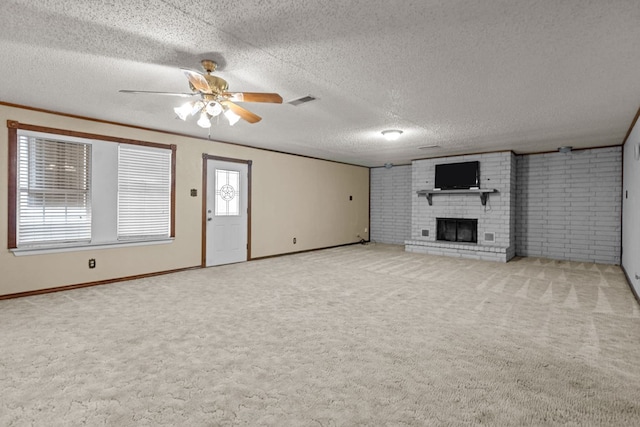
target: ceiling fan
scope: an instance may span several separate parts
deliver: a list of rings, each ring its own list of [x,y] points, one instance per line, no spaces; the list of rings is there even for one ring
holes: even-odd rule
[[[204,128],[210,128],[212,119],[222,114],[228,119],[229,123],[233,125],[241,118],[250,123],[256,123],[260,121],[261,117],[235,103],[240,102],[282,103],[282,97],[276,93],[246,92],[229,92],[227,81],[211,74],[218,68],[216,62],[207,59],[200,61],[206,74],[183,68],[181,69],[187,78],[191,92],[187,93],[127,90],[119,90],[123,93],[137,93],[163,95],[182,97],[199,97],[194,101],[190,101],[173,109],[180,119],[185,120],[190,116],[200,115],[197,124]]]

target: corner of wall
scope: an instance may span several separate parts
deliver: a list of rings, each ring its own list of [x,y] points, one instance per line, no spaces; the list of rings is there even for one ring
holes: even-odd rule
[[[636,298],[640,295],[640,127],[638,120],[640,113],[640,108],[625,140],[623,147],[622,208],[622,240],[621,244],[622,250],[621,265],[626,274]]]

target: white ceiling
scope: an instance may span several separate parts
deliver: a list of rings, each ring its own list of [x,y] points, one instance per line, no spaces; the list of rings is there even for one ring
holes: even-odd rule
[[[286,104],[242,104],[264,118],[252,125],[242,121],[232,128],[222,121],[211,128],[211,139],[368,166],[408,163],[412,159],[482,151],[511,150],[520,153],[554,150],[565,144],[576,148],[621,144],[640,103],[640,2],[633,0],[368,0],[343,1],[313,0],[112,0],[107,2],[51,0],[47,1],[3,0],[0,5],[0,101],[207,138],[208,132],[191,121],[176,120],[172,109],[185,100],[161,96],[121,94],[117,90],[189,91],[181,67],[199,70],[200,59],[215,59],[220,65],[218,74],[229,82],[231,91],[279,92]],[[400,141],[386,142],[379,132],[390,127],[405,130]],[[295,107],[285,102],[310,94],[318,100]],[[418,149],[435,143],[440,148]]]

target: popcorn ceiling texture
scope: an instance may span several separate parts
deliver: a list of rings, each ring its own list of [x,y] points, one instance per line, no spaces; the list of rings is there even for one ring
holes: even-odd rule
[[[490,1],[467,2],[443,0],[403,2],[380,0],[336,2],[327,0],[305,1],[114,0],[106,2],[6,0],[0,3],[0,55],[1,101],[208,138],[208,133],[191,121],[174,120],[173,108],[182,103],[181,99],[117,93],[119,89],[181,91],[189,90],[180,67],[199,69],[199,61],[207,57],[221,62],[220,76],[229,81],[230,90],[280,92],[286,101],[311,94],[319,99],[305,106],[250,104],[250,108],[265,119],[257,125],[213,126],[210,138],[368,166],[380,166],[387,162],[403,164],[424,157],[507,150],[523,153],[553,150],[562,145],[581,147],[620,145],[638,107],[640,57],[637,53],[640,13],[636,0]],[[400,141],[385,142],[379,131],[396,127],[405,131]],[[440,145],[426,152],[417,147],[433,144]]]
[[[618,266],[520,257],[506,264],[404,253],[402,246],[357,245],[220,267],[204,269],[46,295],[0,301],[0,426],[42,425],[264,425],[281,426],[400,425],[548,425],[633,426],[640,420],[640,311]]]

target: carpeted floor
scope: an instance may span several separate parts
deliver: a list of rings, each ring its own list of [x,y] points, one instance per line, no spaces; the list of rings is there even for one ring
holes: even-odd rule
[[[640,311],[619,267],[526,258],[503,264],[410,254],[393,245],[350,246],[20,299],[0,301],[0,426],[112,425],[272,426],[533,425],[640,425]]]

